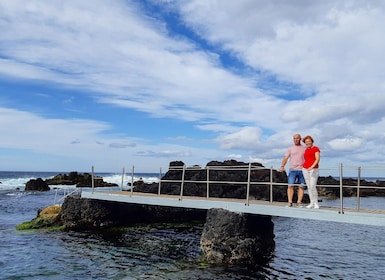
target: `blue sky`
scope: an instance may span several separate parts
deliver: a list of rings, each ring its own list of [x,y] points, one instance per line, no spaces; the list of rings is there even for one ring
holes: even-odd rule
[[[189,165],[203,165],[212,160],[221,161],[231,159],[247,162],[259,162],[268,167],[278,167],[286,148],[292,145],[292,134],[312,135],[321,150],[321,168],[336,168],[340,162],[347,166],[384,166],[385,88],[385,42],[383,38],[385,6],[381,1],[330,1],[188,0],[126,0],[44,1],[0,0],[0,133],[0,170],[59,171],[89,171],[93,165],[97,171],[119,172],[124,167],[129,170],[133,165],[138,172],[158,172],[159,168],[166,170],[170,161],[180,160]]]

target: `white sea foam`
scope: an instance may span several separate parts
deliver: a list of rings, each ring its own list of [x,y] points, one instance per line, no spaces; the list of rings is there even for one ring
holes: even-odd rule
[[[14,190],[18,189],[23,190],[25,189],[25,184],[31,179],[35,179],[33,178],[3,178],[5,179],[1,179],[0,190]]]
[[[150,184],[155,182],[159,182],[159,178],[154,175],[156,174],[148,173],[149,174],[144,173],[140,173],[138,174],[134,174],[134,176],[125,174],[122,177],[122,174],[100,174],[100,176],[102,176],[104,181],[110,183],[114,183],[121,187],[123,184],[123,188],[124,187],[136,181],[141,179],[146,183]]]
[[[32,179],[43,178],[41,179],[45,180],[49,178],[53,178],[56,174],[48,174],[44,172],[36,172],[32,174],[20,172],[0,172],[0,190],[25,190],[25,186],[28,181]],[[132,175],[133,174],[120,174],[102,173],[100,174],[95,174],[95,176],[101,176],[105,182],[110,183],[114,183],[123,188],[140,179],[147,183],[159,182],[159,179],[155,173],[140,173]],[[67,189],[76,188],[76,185],[48,185],[52,189]]]

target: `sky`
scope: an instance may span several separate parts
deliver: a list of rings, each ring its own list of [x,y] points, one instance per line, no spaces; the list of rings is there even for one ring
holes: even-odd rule
[[[212,160],[223,161],[232,159],[244,162],[258,162],[267,167],[279,168],[286,149],[293,143],[292,134],[311,135],[321,151],[320,168],[335,169],[342,163],[347,168],[385,166],[385,35],[385,5],[384,1],[338,0],[269,0],[66,0],[0,0],[0,171],[90,171],[92,167],[99,172],[120,172],[122,168],[139,172],[167,171],[170,161],[182,161],[187,165],[205,165]]]

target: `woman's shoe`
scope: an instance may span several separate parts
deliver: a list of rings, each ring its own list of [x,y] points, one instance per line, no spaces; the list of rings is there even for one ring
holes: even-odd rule
[[[311,209],[309,208],[314,208],[314,204],[310,203],[312,204],[307,205],[306,208]]]

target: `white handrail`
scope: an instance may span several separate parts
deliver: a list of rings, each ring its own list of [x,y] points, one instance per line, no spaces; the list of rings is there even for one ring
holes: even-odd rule
[[[56,188],[55,196],[54,201],[54,205],[62,205],[58,202],[64,202],[65,198],[76,193],[77,195],[77,193],[81,194],[82,189],[80,188],[74,188],[76,189],[68,188]],[[58,199],[59,191],[62,190],[63,190],[63,196],[62,196],[59,198]]]

